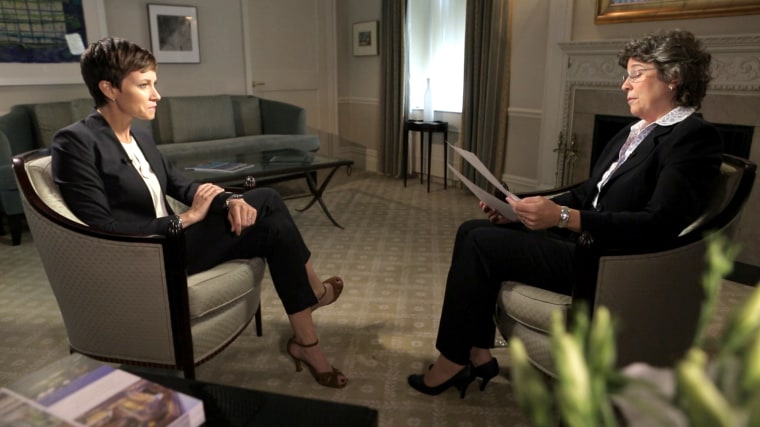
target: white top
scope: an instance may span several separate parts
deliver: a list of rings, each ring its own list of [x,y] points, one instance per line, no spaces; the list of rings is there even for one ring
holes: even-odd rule
[[[132,164],[142,177],[151,195],[157,219],[158,218],[170,215],[165,206],[164,199],[157,176],[151,168],[149,163],[140,149],[134,137],[131,137],[131,141],[128,143],[121,142]]]

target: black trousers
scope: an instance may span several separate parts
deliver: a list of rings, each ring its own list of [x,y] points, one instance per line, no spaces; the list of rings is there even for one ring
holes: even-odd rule
[[[487,220],[471,220],[460,225],[456,237],[450,269],[448,274],[436,345],[441,354],[453,362],[463,365],[468,364],[471,347],[492,348],[495,331],[494,314],[496,300],[502,281],[513,280],[555,291],[569,294],[572,288],[574,241],[571,236],[550,231],[533,232],[517,224],[495,225]]]
[[[188,271],[188,275],[204,271],[229,260],[259,257],[265,257],[275,289],[288,315],[294,314],[318,303],[309,282],[305,266],[311,255],[288,209],[277,192],[268,188],[258,188],[244,193],[244,200],[257,210],[257,219],[254,225],[246,229],[238,236],[233,233],[225,212],[219,213],[209,213],[204,220],[185,229]]]

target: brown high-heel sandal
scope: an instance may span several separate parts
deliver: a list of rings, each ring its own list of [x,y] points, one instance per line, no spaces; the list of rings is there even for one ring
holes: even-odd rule
[[[302,348],[307,348],[316,346],[319,342],[318,340],[313,343],[307,345],[303,345],[295,341],[295,337],[291,337],[288,342],[286,349],[289,355],[294,361],[297,373],[298,372],[302,371],[302,363],[308,367],[311,374],[319,384],[327,387],[338,388],[344,388],[347,384],[348,380],[341,371],[334,367],[328,372],[317,372],[310,363],[305,360],[297,358],[290,350],[291,343]],[[341,383],[341,376],[346,381]]]
[[[320,297],[318,297],[318,303],[312,306],[312,311],[316,310],[317,308],[329,305],[334,303],[338,299],[341,294],[343,290],[344,284],[340,277],[334,276],[326,280],[322,283],[324,291]],[[321,304],[322,300],[326,297],[328,292],[327,287],[328,282],[332,286],[333,290],[333,297],[330,301],[325,304]]]

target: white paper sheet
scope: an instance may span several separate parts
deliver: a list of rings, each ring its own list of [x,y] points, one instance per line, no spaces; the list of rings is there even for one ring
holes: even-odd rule
[[[476,185],[461,174],[452,166],[448,165],[449,170],[463,183],[467,186],[470,191],[481,201],[485,202],[490,207],[506,218],[514,221],[518,220],[510,205],[505,201],[498,198],[492,194]]]
[[[449,143],[448,145],[471,165],[493,185],[504,194],[516,200],[520,200],[520,198],[507,190],[479,159],[474,153],[455,146]]]

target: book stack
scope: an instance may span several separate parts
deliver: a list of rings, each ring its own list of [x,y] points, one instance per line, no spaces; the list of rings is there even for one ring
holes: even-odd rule
[[[0,425],[81,426],[125,425],[176,426],[200,426],[206,420],[202,401],[127,372],[77,354],[74,354],[26,377],[7,388],[0,389]]]

